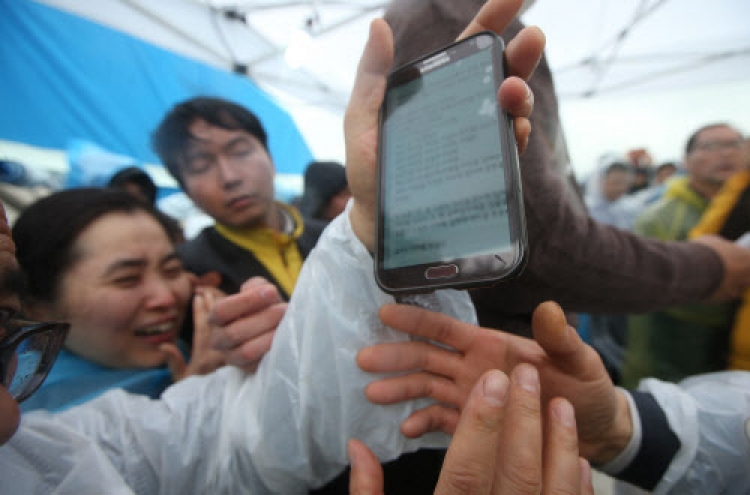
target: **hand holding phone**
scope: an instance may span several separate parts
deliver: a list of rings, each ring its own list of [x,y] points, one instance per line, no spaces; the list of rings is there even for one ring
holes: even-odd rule
[[[524,265],[527,248],[517,152],[511,120],[501,109],[497,100],[498,89],[503,79],[503,42],[495,33],[482,32],[458,42],[403,67],[390,75],[380,115],[378,202],[376,237],[376,279],[383,290],[395,294],[426,292],[441,288],[463,288],[488,285],[519,273]]]

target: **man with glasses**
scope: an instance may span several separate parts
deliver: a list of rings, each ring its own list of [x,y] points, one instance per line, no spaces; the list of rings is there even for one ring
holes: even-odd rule
[[[646,314],[630,316],[628,324],[627,348],[622,374],[624,386],[635,387],[640,380],[649,376],[675,382],[687,376],[725,369],[728,337],[732,314],[732,304],[692,303]],[[687,175],[669,182],[663,198],[643,212],[636,220],[633,231],[639,234],[664,241],[686,240],[691,229],[697,224],[724,183],[743,167],[742,136],[738,130],[725,123],[705,125],[693,133],[686,143],[684,162]]]

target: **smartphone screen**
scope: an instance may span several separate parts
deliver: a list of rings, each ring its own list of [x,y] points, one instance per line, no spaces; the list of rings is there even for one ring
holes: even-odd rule
[[[523,258],[525,245],[517,157],[512,129],[497,100],[497,93],[502,77],[502,41],[493,34],[481,33],[397,71],[391,76],[381,112],[380,175],[377,275],[382,287],[388,291],[411,290],[428,290],[436,287],[474,285],[504,277],[514,272]]]

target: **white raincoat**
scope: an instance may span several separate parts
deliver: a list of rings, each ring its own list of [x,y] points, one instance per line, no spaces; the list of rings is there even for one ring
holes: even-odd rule
[[[352,232],[347,213],[342,215],[329,226],[303,268],[286,316],[278,329],[273,346],[255,375],[227,366],[208,376],[188,378],[169,388],[158,401],[114,390],[91,402],[56,415],[38,411],[25,415],[18,433],[0,451],[0,494],[167,494],[304,493],[333,479],[347,464],[346,443],[349,438],[362,439],[383,461],[422,447],[447,447],[448,437],[434,433],[418,440],[408,440],[398,432],[401,421],[428,401],[412,401],[390,406],[374,406],[364,398],[363,387],[377,377],[359,370],[354,360],[357,350],[377,342],[408,340],[407,336],[383,326],[377,317],[377,308],[393,300],[378,289],[374,281],[372,258]],[[440,291],[432,301],[447,313],[473,323],[475,316],[468,295],[459,291]]]
[[[640,383],[639,390],[651,393],[665,414],[670,427],[679,439],[681,445],[664,474],[652,493],[659,495],[667,494],[680,495],[747,495],[750,491],[750,372],[736,371],[696,375],[676,384],[653,379],[645,379]],[[615,490],[616,495],[647,494],[643,490],[622,482],[617,482]]]

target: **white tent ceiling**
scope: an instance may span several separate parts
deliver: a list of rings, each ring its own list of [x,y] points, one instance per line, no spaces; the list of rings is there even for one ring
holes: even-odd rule
[[[99,0],[90,3],[77,0],[40,0],[46,3],[84,16],[182,54],[228,70],[243,71],[291,112],[317,157],[342,158],[341,118],[371,18],[381,15],[387,2],[372,0],[310,0],[306,1],[258,0]],[[750,2],[746,0],[539,0],[523,15],[526,23],[539,25],[548,36],[548,56],[563,104],[586,97],[589,101],[726,83],[744,84],[749,94],[737,105],[750,116]],[[288,55],[300,48],[296,55],[298,68],[289,67]],[[306,33],[311,37],[308,43],[293,41],[304,38]]]

